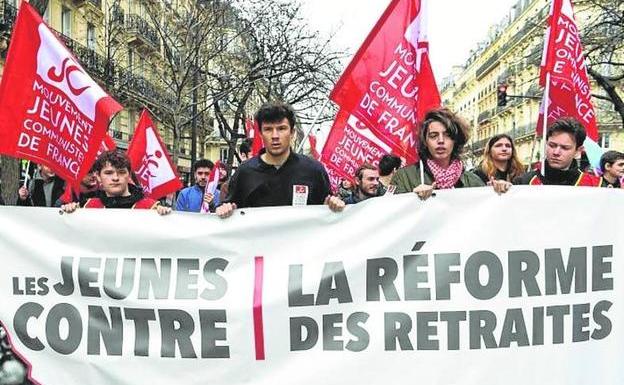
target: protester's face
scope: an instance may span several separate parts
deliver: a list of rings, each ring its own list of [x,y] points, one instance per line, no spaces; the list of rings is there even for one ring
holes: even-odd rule
[[[281,156],[288,152],[292,137],[293,131],[287,118],[285,118],[278,122],[262,122],[261,133],[266,152],[273,156]]]
[[[512,149],[512,144],[510,140],[503,137],[497,141],[493,144],[490,150],[490,155],[494,161],[507,161],[511,159],[513,150]]]
[[[219,180],[220,182],[224,182],[227,181],[228,177],[227,175],[227,171],[224,165],[222,164],[220,164],[219,171]]]
[[[83,191],[93,191],[97,189],[98,187],[97,173],[95,171],[91,171],[85,175],[81,181],[81,186]]]
[[[376,170],[364,169],[362,172],[362,178],[358,181],[359,185],[359,189],[365,194],[363,195],[372,196],[376,196],[379,184],[379,172]]]
[[[250,152],[243,152],[240,154],[241,160],[243,160],[244,161],[250,159],[252,157],[252,153]]]
[[[40,170],[41,176],[45,179],[49,179],[54,177],[55,176],[55,172],[50,168],[48,166],[42,165],[40,166]]]
[[[571,164],[574,159],[580,152],[581,148],[576,149],[576,144],[574,136],[572,134],[564,132],[554,132],[547,141],[546,146],[546,158],[550,166],[555,169],[564,170],[570,167]]]
[[[624,159],[619,159],[610,165],[608,164],[604,167],[606,168],[605,172],[606,172],[613,176],[613,177],[620,178],[624,177]]]
[[[342,181],[342,187],[347,190],[350,190],[353,186],[350,180],[345,179],[345,180]]]
[[[129,195],[128,185],[130,181],[130,174],[127,168],[118,169],[107,163],[105,167],[98,173],[98,181],[100,184],[101,188],[107,196],[112,197],[126,196]]]
[[[454,147],[455,142],[449,135],[445,126],[441,122],[434,121],[429,126],[426,138],[426,145],[433,160],[440,161],[449,161]]]
[[[211,170],[209,167],[198,167],[195,172],[195,182],[201,187],[205,187],[207,183]]]

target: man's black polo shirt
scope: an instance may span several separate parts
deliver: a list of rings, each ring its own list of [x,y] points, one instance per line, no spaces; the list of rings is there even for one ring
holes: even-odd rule
[[[316,160],[295,153],[291,150],[289,157],[281,167],[277,168],[264,162],[261,158],[261,154],[241,164],[230,180],[228,195],[224,202],[236,204],[238,208],[249,207],[278,206],[288,206],[293,204],[293,186],[300,185],[306,185],[308,190],[307,205],[321,205],[330,193],[330,184],[328,176],[323,166]]]

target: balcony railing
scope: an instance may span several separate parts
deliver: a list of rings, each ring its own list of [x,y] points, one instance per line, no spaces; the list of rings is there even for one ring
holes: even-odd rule
[[[515,129],[508,133],[511,136],[515,139],[517,139],[528,136],[529,135],[535,135],[536,123],[534,124],[530,124],[524,125],[520,127],[516,127]]]
[[[532,124],[529,124],[504,132],[515,140],[534,135],[535,133],[536,123]],[[471,147],[474,154],[480,152],[484,149],[487,142],[490,138],[485,138],[474,142]]]
[[[158,49],[160,45],[160,40],[157,32],[148,22],[138,15],[134,14],[129,14],[126,19],[126,26],[129,33],[134,34],[140,39],[152,46],[154,48]]]
[[[482,65],[476,70],[476,75],[477,79],[480,79],[490,71],[498,61],[500,57],[500,51],[497,51]]]
[[[487,139],[482,139],[477,141],[473,143],[471,147],[473,152],[478,152],[482,151],[486,144],[489,139],[490,138],[485,138]]]
[[[174,104],[173,97],[169,94],[156,87],[153,83],[143,77],[117,65],[113,60],[107,60],[106,58],[67,36],[57,32],[59,37],[74,54],[88,73],[106,84],[111,88],[108,91],[115,93],[117,97],[131,96],[137,99],[142,99],[158,107],[169,106]]]
[[[491,110],[487,110],[480,113],[478,117],[478,123],[480,123],[484,122],[488,120],[493,116],[494,112],[494,111],[490,109]]]
[[[114,75],[114,68],[106,58],[98,54],[93,50],[81,44],[75,40],[57,31],[58,36],[64,43],[74,54],[90,75],[104,81],[113,77]]]
[[[85,5],[89,5],[94,7],[100,10],[102,9],[102,1],[100,0],[74,0],[74,3],[79,7]]]
[[[112,23],[117,25],[121,25],[121,26],[125,25],[125,13],[123,9],[121,7],[117,6],[113,6],[111,9],[110,14],[110,18]]]

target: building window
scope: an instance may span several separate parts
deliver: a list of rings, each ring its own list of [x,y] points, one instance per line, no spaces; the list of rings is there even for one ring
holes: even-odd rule
[[[64,7],[62,7],[61,20],[61,25],[62,31],[61,29],[62,34],[66,35],[67,36],[71,36],[71,9]]]
[[[131,71],[133,70],[134,54],[133,50],[129,50],[128,53],[128,67]]]
[[[88,23],[87,26],[87,48],[91,49],[92,50],[96,50],[96,35],[95,28],[93,24]]]
[[[599,136],[599,140],[598,144],[604,149],[606,149],[610,148],[610,133],[601,133]]]
[[[227,162],[228,157],[229,153],[229,148],[220,148],[220,161],[223,162]]]

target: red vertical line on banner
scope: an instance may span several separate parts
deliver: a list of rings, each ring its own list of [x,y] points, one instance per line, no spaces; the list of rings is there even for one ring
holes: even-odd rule
[[[263,280],[263,257],[259,256],[255,256],[255,282],[254,286],[253,309],[254,331],[256,360],[265,360],[264,338],[262,304]]]

